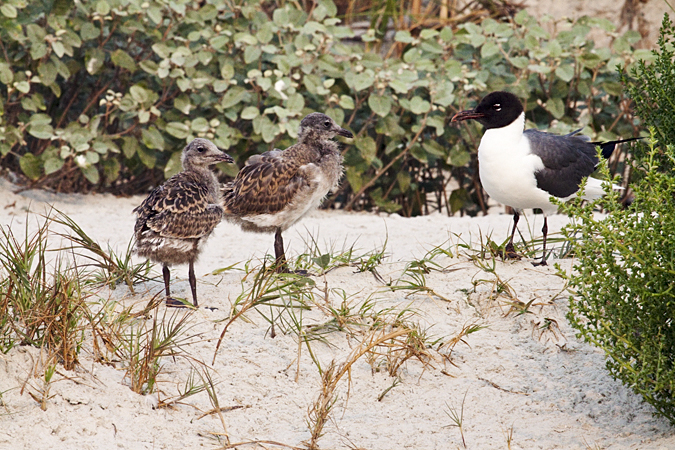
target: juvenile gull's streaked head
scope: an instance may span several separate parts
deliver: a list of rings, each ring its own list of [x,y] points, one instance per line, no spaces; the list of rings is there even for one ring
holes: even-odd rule
[[[349,131],[340,127],[332,118],[322,113],[315,112],[308,115],[301,121],[298,136],[299,142],[309,135],[313,135],[321,139],[328,139],[332,138],[336,135],[352,138],[353,134]]]
[[[200,138],[196,138],[185,147],[182,153],[181,160],[184,168],[191,167],[206,167],[221,162],[233,163],[233,159],[226,153],[222,151],[213,143],[206,139]]]

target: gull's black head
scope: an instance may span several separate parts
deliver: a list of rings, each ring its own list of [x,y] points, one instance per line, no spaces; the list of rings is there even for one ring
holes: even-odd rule
[[[463,111],[456,114],[451,121],[458,121],[474,119],[484,125],[486,129],[497,128],[501,128],[511,124],[520,116],[523,111],[522,105],[519,99],[513,94],[502,91],[497,91],[489,94],[483,98],[475,109]]]
[[[233,163],[233,159],[226,153],[222,151],[213,143],[206,139],[200,138],[196,138],[185,147],[182,153],[182,163],[185,168],[190,166],[197,167],[206,167],[221,162]]]
[[[301,121],[299,131],[299,140],[301,140],[310,134],[322,139],[329,139],[337,135],[352,138],[353,134],[349,131],[340,127],[332,118],[322,113],[315,112],[308,115]]]

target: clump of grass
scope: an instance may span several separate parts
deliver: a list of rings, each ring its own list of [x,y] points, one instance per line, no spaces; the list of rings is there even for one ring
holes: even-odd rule
[[[442,245],[435,247],[429,251],[420,259],[411,261],[407,263],[400,277],[395,282],[387,284],[392,291],[408,291],[407,296],[422,294],[436,297],[444,301],[450,302],[449,299],[437,293],[434,289],[427,286],[426,275],[433,271],[442,272],[448,272],[450,266],[443,266],[438,262],[434,260],[440,256],[452,258],[453,254],[449,249],[444,249]]]
[[[310,278],[292,273],[278,273],[273,266],[268,267],[265,261],[260,268],[248,270],[242,281],[242,292],[235,300],[230,317],[224,327],[216,346],[213,359],[214,364],[218,350],[229,327],[237,320],[252,310],[258,311],[270,324],[271,337],[275,336],[275,325],[280,324],[282,331],[294,329],[301,335],[301,320],[295,315],[295,311],[309,309],[308,301],[312,298],[312,289],[316,283]],[[246,280],[251,274],[253,277],[250,288],[245,287]],[[268,312],[263,312],[262,307],[266,307]]]
[[[53,355],[48,356],[46,361],[38,361],[33,371],[36,372],[40,369],[40,379],[37,385],[33,385],[27,379],[26,382],[29,386],[28,394],[37,402],[43,411],[47,411],[48,402],[54,396],[50,394],[53,381],[53,377],[56,371],[55,359]],[[21,390],[22,394],[27,385],[25,385]]]
[[[147,261],[137,264],[132,263],[134,242],[132,237],[123,254],[118,254],[109,245],[106,251],[93,239],[71,218],[57,210],[57,216],[49,219],[65,227],[71,233],[59,233],[59,235],[69,240],[72,244],[70,250],[77,251],[78,256],[90,261],[88,265],[94,267],[97,271],[92,280],[97,283],[104,284],[113,289],[120,283],[125,283],[133,293],[135,284],[149,280],[148,275],[152,267],[151,263]]]
[[[463,447],[466,448],[466,442],[464,432],[464,408],[466,397],[468,393],[468,389],[464,395],[463,399],[460,406],[459,411],[456,407],[446,404],[447,409],[446,413],[452,422],[449,426],[455,427],[459,429],[462,441]]]
[[[337,399],[337,388],[343,377],[350,372],[352,367],[359,359],[378,346],[407,334],[408,329],[400,329],[392,331],[379,330],[368,335],[364,341],[348,355],[344,362],[338,365],[333,360],[322,374],[321,391],[308,411],[308,416],[307,420],[310,431],[310,439],[305,444],[309,450],[319,449],[318,442],[323,434],[323,430],[329,418]]]
[[[456,335],[440,345],[438,351],[444,355],[445,359],[451,362],[451,356],[454,349],[457,344],[462,343],[468,345],[465,339],[470,335],[486,328],[486,326],[474,322],[474,323],[467,324],[463,325],[459,332]]]
[[[159,376],[163,368],[162,361],[166,358],[190,358],[184,347],[193,341],[194,336],[187,334],[190,327],[188,322],[194,311],[189,309],[185,311],[164,309],[160,318],[157,309],[150,320],[140,319],[126,322],[127,328],[122,330],[117,336],[115,352],[125,365],[126,377],[132,390],[143,395],[155,392]]]
[[[83,289],[79,268],[59,254],[49,266],[47,257],[50,220],[46,219],[39,225],[37,230],[31,234],[28,229],[28,219],[24,237],[19,240],[9,226],[0,229],[0,318],[0,350],[5,353],[18,344],[44,348],[50,353],[56,355],[67,370],[74,369],[83,339],[83,333],[86,326],[84,319],[87,306],[85,301],[91,294]]]

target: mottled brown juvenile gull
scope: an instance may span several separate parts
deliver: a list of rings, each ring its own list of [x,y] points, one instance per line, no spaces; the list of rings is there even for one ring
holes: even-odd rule
[[[233,162],[232,158],[220,150],[209,140],[198,138],[187,144],[182,153],[182,161],[183,171],[175,175],[151,192],[141,205],[134,209],[137,216],[135,227],[136,247],[137,254],[162,264],[167,306],[179,307],[184,305],[181,301],[171,298],[169,285],[170,277],[169,265],[189,263],[189,280],[194,306],[198,306],[194,268],[194,263],[200,253],[200,244],[204,242],[222,218],[221,194],[216,176],[208,167],[219,162]]]
[[[235,179],[224,187],[223,202],[225,219],[241,225],[243,230],[257,232],[275,232],[275,253],[277,270],[287,270],[282,236],[282,232],[298,221],[306,214],[317,207],[329,192],[337,187],[343,171],[341,155],[338,144],[331,139],[337,135],[352,138],[352,133],[338,126],[333,119],[322,113],[312,113],[305,117],[301,122],[298,134],[298,143],[282,151],[277,149],[250,157]]]

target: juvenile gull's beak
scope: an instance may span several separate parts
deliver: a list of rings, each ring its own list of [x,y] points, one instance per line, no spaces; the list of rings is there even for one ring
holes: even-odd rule
[[[338,135],[349,138],[353,138],[353,134],[349,131],[345,129],[341,128],[337,131],[337,133]]]
[[[461,121],[465,120],[474,119],[478,119],[484,117],[484,114],[476,112],[475,110],[467,110],[459,112],[452,117],[451,122]]]
[[[217,163],[220,162],[233,163],[234,161],[232,157],[228,154],[224,152],[220,153],[222,154],[214,155],[213,158]]]

